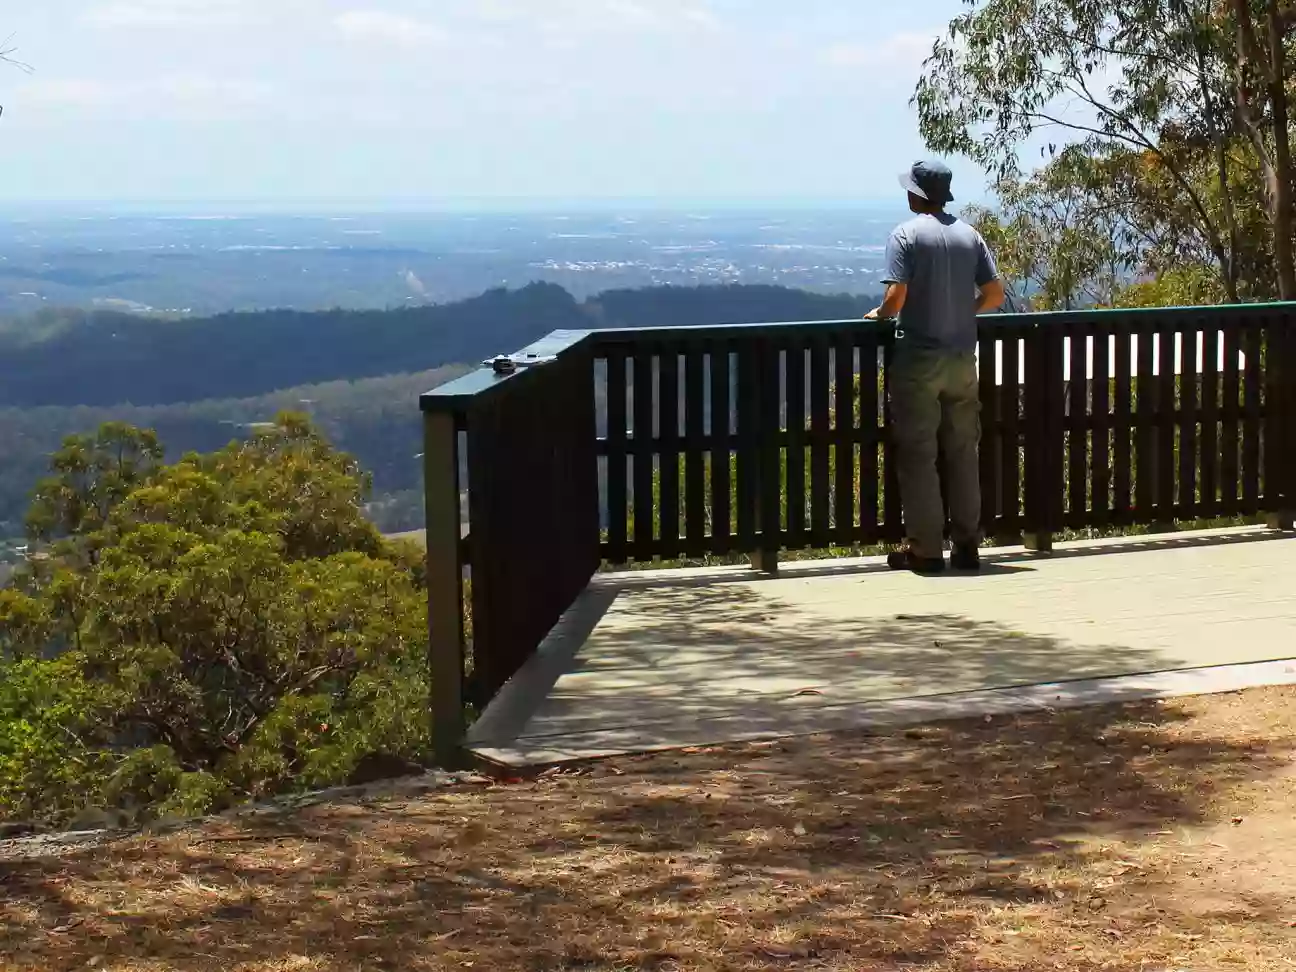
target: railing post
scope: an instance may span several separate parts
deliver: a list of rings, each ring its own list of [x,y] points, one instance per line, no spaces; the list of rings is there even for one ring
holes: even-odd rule
[[[1265,434],[1266,472],[1266,494],[1275,499],[1265,520],[1271,529],[1288,530],[1296,529],[1296,321],[1286,315],[1270,319],[1268,328],[1266,374],[1267,426]]]
[[[1056,513],[1062,502],[1062,406],[1064,393],[1062,375],[1062,331],[1055,325],[1046,324],[1035,327],[1025,339],[1026,374],[1025,378],[1024,453],[1025,475],[1025,528],[1022,541],[1028,550],[1045,553],[1052,551],[1054,533],[1059,525]]]
[[[428,653],[433,749],[438,766],[451,767],[460,761],[465,729],[463,687],[463,670],[465,639],[463,616],[463,575],[460,555],[461,527],[460,521],[458,431],[453,413],[445,411],[424,412],[424,475],[426,530],[426,573],[428,597]]]

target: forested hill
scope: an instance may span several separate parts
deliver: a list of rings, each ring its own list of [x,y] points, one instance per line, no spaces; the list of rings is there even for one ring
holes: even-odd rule
[[[515,350],[558,328],[679,325],[859,317],[872,303],[855,296],[830,296],[770,286],[671,287],[610,291],[581,304],[558,285],[536,283],[517,290],[498,289],[458,303],[377,311],[301,312],[282,309],[196,319],[166,320],[103,312],[54,314],[27,327],[0,328],[0,406],[151,405],[258,396],[293,386],[421,371]]]

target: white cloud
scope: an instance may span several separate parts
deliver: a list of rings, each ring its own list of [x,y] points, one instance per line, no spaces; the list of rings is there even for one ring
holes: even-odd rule
[[[721,27],[720,19],[706,0],[461,0],[464,16],[494,24],[511,23],[552,33],[581,34],[614,32],[711,31]]]
[[[178,118],[184,119],[226,117],[241,114],[270,102],[273,93],[271,87],[257,82],[208,77],[203,75],[173,75],[149,79],[114,81],[82,78],[44,79],[34,80],[22,86],[18,93],[21,103],[85,113],[111,112],[113,117]]]
[[[116,86],[100,80],[81,79],[64,79],[51,81],[35,81],[27,83],[20,88],[18,94],[21,100],[47,105],[68,105],[80,107],[95,107],[110,103],[114,97]]]
[[[604,0],[603,5],[607,16],[628,26],[667,29],[674,27],[701,28],[713,29],[719,26],[719,19],[706,5],[685,0],[644,0]]]
[[[351,10],[334,17],[333,25],[344,35],[355,40],[373,41],[409,47],[418,47],[433,43],[442,43],[449,39],[448,32],[436,24],[400,14],[379,10]]]
[[[255,19],[256,6],[247,0],[119,0],[91,9],[82,16],[82,22],[95,27],[136,29],[153,28],[165,28],[169,29],[239,25]]]

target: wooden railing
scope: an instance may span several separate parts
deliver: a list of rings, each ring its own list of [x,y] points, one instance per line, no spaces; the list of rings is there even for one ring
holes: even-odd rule
[[[900,539],[903,533],[884,367],[895,345],[890,327],[855,321],[557,333],[514,356],[516,371],[484,369],[421,397],[425,417],[430,630],[438,741],[447,756],[462,734],[463,703],[484,704],[515,673],[585,586],[599,564],[747,553],[763,569],[774,569],[780,550],[859,546]],[[1296,304],[990,316],[981,319],[979,349],[983,431],[981,462],[984,525],[991,536],[1045,551],[1063,529],[1153,525],[1264,513],[1286,527],[1296,506]],[[471,577],[471,640],[462,625],[464,571]],[[466,491],[469,532],[461,535],[461,494]]]

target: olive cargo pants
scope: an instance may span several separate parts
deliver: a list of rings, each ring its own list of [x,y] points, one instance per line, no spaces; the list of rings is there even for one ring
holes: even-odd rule
[[[978,450],[981,432],[978,378],[975,355],[898,347],[890,367],[891,408],[898,453],[898,476],[907,538],[917,556],[935,558],[944,555],[945,514],[938,463],[943,460],[949,505],[950,539],[956,544],[979,544],[982,536]]]

